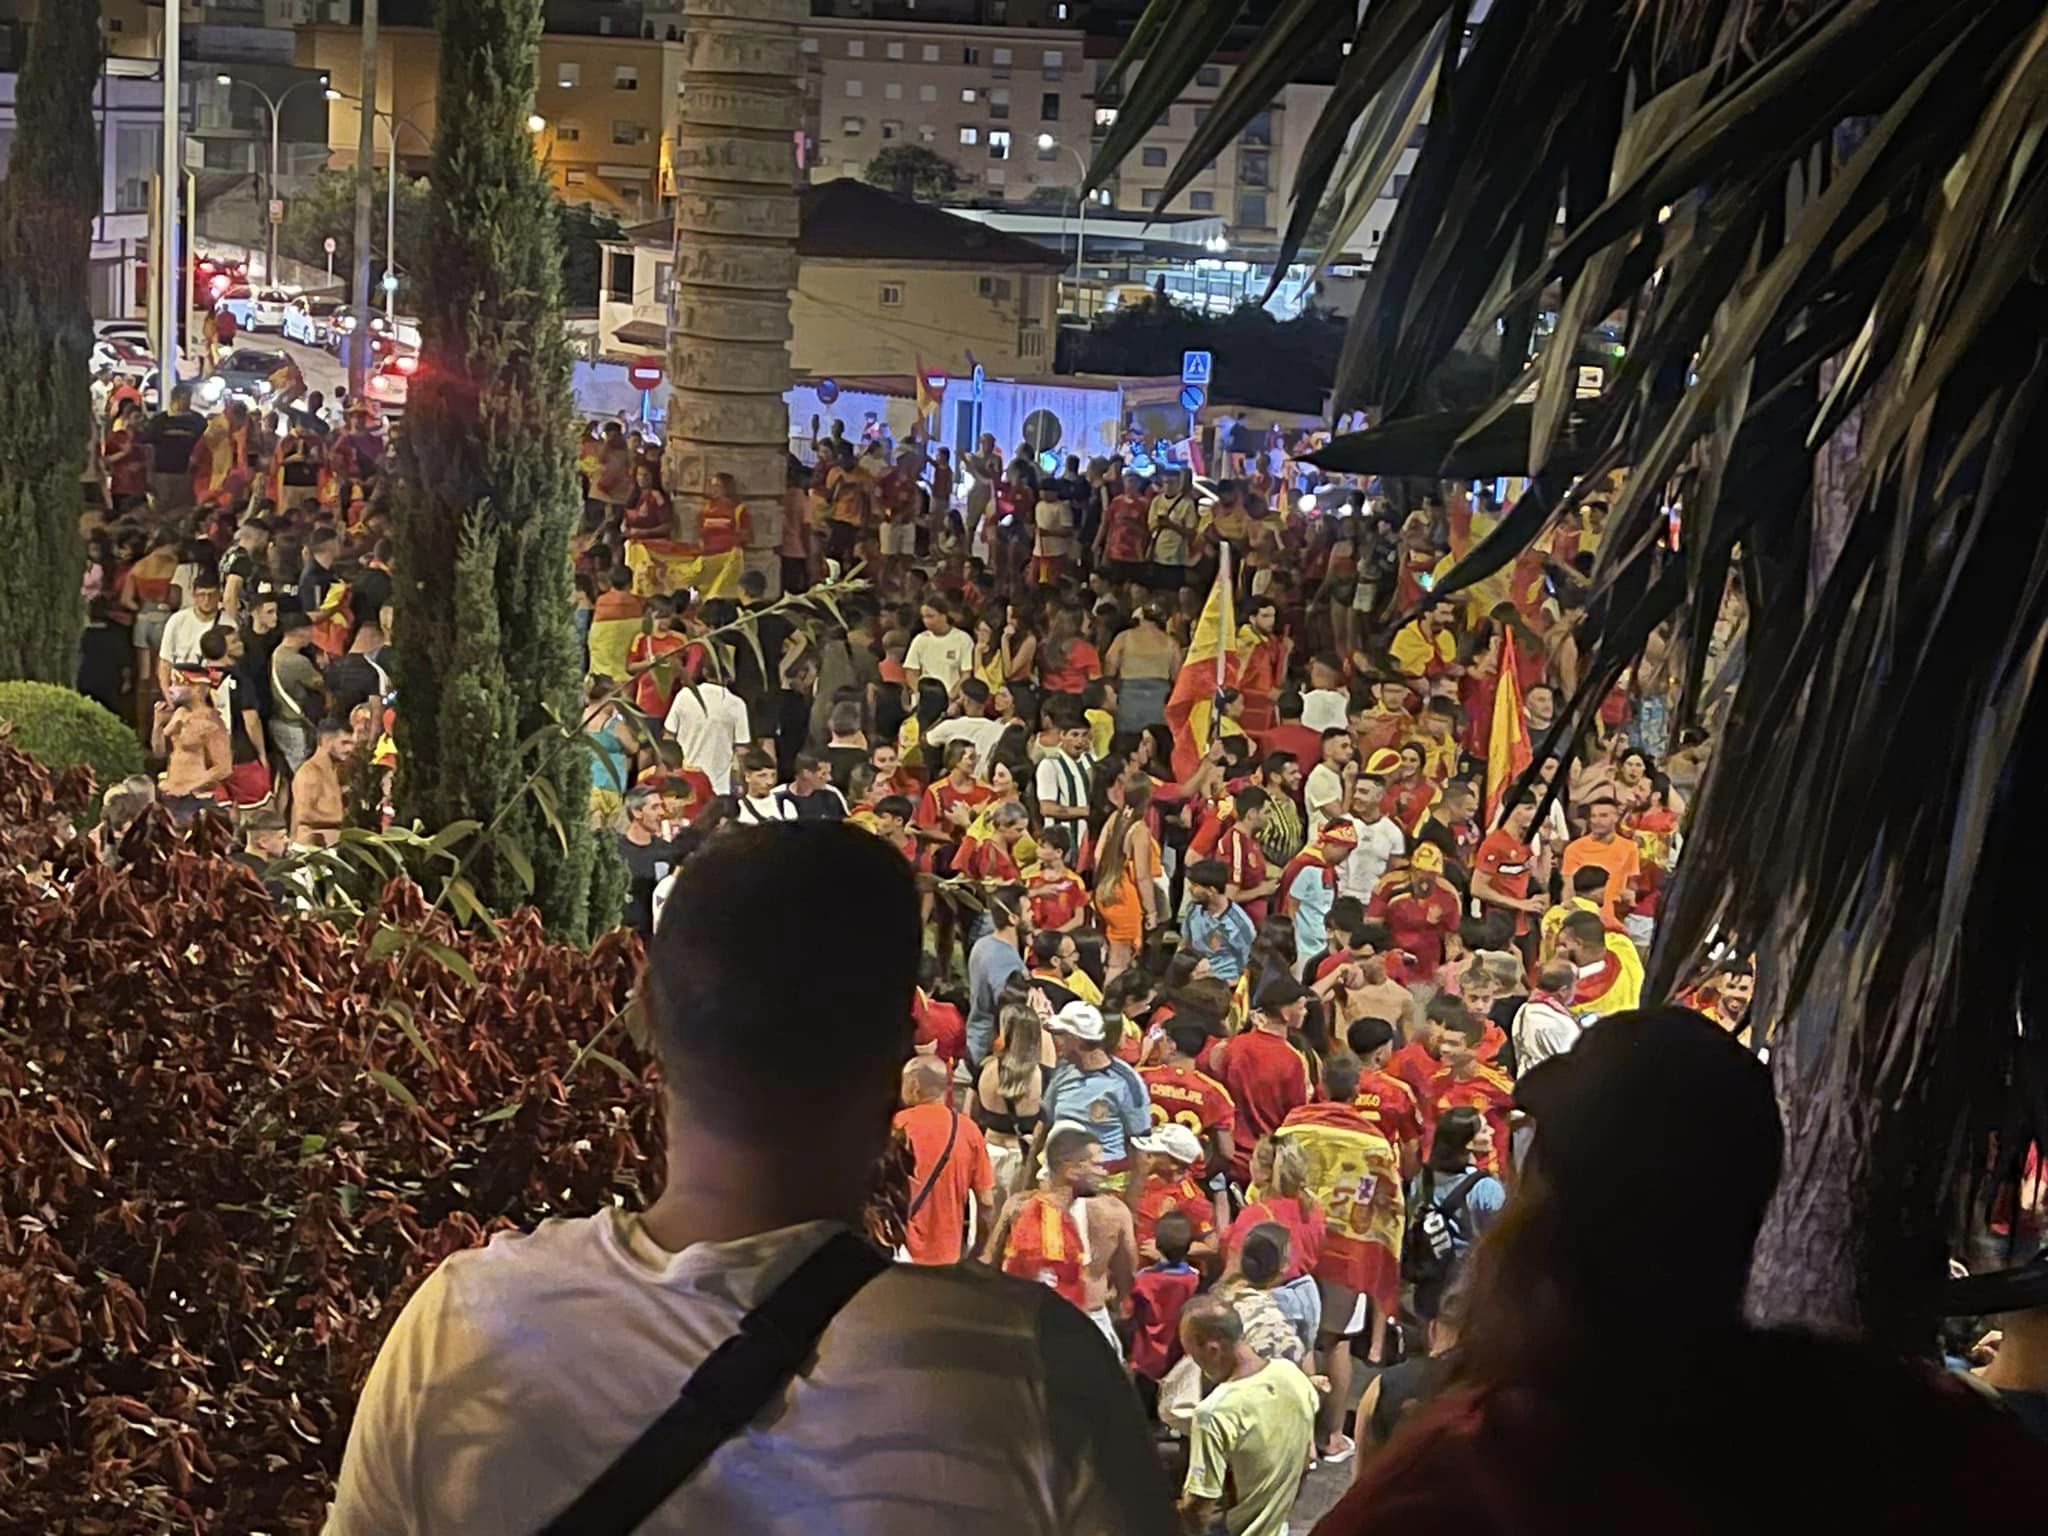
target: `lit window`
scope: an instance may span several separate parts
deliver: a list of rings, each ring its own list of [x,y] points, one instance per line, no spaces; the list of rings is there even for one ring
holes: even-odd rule
[[[1004,160],[1010,157],[1011,135],[1008,130],[990,130],[987,141],[989,158],[993,160]]]
[[[860,136],[864,131],[864,118],[856,116],[849,116],[842,119],[841,131],[844,136]]]
[[[621,65],[614,68],[613,83],[615,91],[636,91],[638,87],[637,67],[628,65]]]
[[[918,125],[919,143],[928,145],[936,142],[936,132],[933,125],[927,123]]]
[[[557,142],[580,142],[580,123],[574,120],[562,119],[554,124],[554,137]]]
[[[979,130],[973,126],[964,126],[959,129],[959,143],[964,146],[973,146],[979,142]]]
[[[892,283],[879,284],[879,303],[881,307],[901,307],[903,300],[903,285]]]
[[[1094,120],[1097,127],[1102,128],[1113,126],[1117,119],[1117,109],[1112,107],[1095,108]]]
[[[820,50],[818,38],[812,37],[804,37],[801,41],[801,51],[806,54],[818,54]]]
[[[569,89],[576,88],[580,83],[580,64],[573,62],[564,61],[557,64],[556,83],[558,88]]]
[[[960,95],[962,103],[973,104],[978,100],[978,94],[975,87],[962,87]]]

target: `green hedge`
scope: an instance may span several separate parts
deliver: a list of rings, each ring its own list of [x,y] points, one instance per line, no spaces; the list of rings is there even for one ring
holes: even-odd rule
[[[0,681],[0,721],[11,725],[10,743],[50,769],[61,770],[81,763],[90,766],[96,779],[96,797],[124,777],[145,770],[144,750],[133,728],[98,703],[70,689],[40,682]]]

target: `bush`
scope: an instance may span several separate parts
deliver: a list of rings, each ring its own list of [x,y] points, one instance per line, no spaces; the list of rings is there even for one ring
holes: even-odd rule
[[[530,908],[489,929],[458,930],[402,878],[384,889],[377,914],[347,926],[279,912],[255,873],[229,856],[226,822],[208,815],[181,841],[159,808],[136,821],[111,869],[62,826],[63,796],[82,776],[59,780],[0,741],[0,1366],[0,1530],[81,1533],[313,1533],[321,1528],[360,1386],[397,1311],[442,1258],[509,1228],[641,1201],[660,1182],[665,1152],[656,1076],[622,1022],[642,953],[637,935],[617,930],[586,951],[548,941]],[[900,1147],[886,1185],[899,1234],[908,1172]]]
[[[0,726],[12,727],[6,739],[15,748],[28,754],[46,767],[58,771],[82,765],[92,770],[96,789],[103,792],[124,777],[144,771],[145,759],[141,742],[128,724],[93,700],[71,690],[44,682],[0,681]]]

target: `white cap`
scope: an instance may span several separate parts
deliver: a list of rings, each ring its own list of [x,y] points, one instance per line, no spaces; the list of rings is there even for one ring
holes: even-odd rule
[[[1179,1124],[1167,1123],[1156,1128],[1149,1134],[1135,1139],[1133,1144],[1138,1150],[1167,1156],[1184,1165],[1194,1165],[1204,1161],[1204,1154],[1199,1140],[1193,1131]]]
[[[1098,1044],[1105,1040],[1105,1025],[1101,1012],[1094,1006],[1078,1000],[1068,1004],[1048,1021],[1046,1027],[1054,1032],[1072,1035],[1084,1042]]]

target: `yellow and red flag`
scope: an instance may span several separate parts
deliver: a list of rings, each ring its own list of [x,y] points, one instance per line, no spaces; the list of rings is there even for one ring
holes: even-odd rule
[[[1523,715],[1514,630],[1504,627],[1498,660],[1497,680],[1489,740],[1483,825],[1490,829],[1496,825],[1504,793],[1532,762],[1532,749]]]
[[[1226,544],[1212,590],[1190,638],[1189,647],[1166,706],[1166,718],[1174,740],[1173,767],[1177,778],[1184,780],[1192,774],[1213,740],[1220,716],[1216,698],[1222,688],[1235,685],[1239,661],[1233,649],[1237,631],[1231,582],[1230,550]]]

